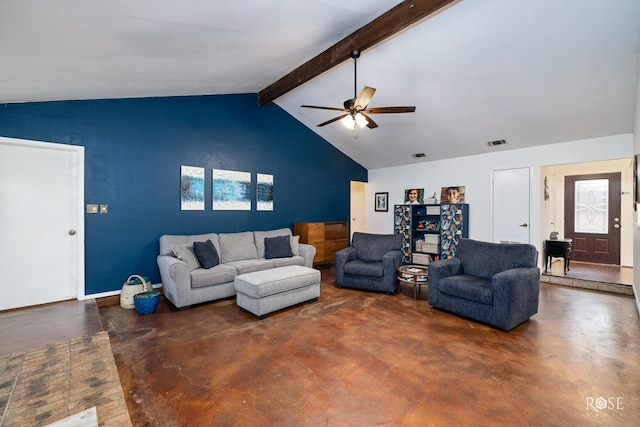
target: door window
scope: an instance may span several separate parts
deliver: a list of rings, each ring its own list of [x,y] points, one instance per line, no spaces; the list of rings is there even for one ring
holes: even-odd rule
[[[608,234],[609,194],[609,179],[575,180],[574,227],[574,232],[581,233]]]

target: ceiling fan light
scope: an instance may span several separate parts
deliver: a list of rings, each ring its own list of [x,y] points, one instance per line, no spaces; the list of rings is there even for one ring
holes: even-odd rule
[[[344,117],[341,121],[346,128],[350,129],[354,129],[357,127],[363,127],[368,125],[368,120],[361,113],[357,113],[354,115],[348,115]]]
[[[340,120],[345,127],[349,129],[353,129],[356,127],[356,123],[354,119],[351,115],[348,115],[346,116]]]
[[[357,113],[354,118],[355,122],[359,127],[363,127],[369,124],[368,120],[360,113]]]

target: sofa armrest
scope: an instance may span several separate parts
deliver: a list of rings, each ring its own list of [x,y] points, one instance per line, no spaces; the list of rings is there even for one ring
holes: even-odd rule
[[[433,262],[430,263],[428,269],[428,300],[431,306],[437,306],[439,293],[439,282],[441,278],[463,274],[463,270],[462,261],[458,258],[453,257]]]
[[[170,255],[158,255],[157,260],[163,288],[163,293],[167,299],[173,303],[178,308],[190,305],[188,292],[189,294],[191,287],[191,276],[186,264],[182,261]]]
[[[344,282],[344,267],[347,262],[356,259],[356,251],[354,247],[349,246],[336,252],[335,257],[335,266],[336,282],[336,286],[342,287]]]
[[[526,268],[517,268],[504,271],[493,276],[491,284],[494,297],[494,311],[496,319],[504,319],[504,323],[497,326],[507,330],[511,329],[537,312],[539,299],[540,279],[540,269],[537,267],[528,267]]]
[[[313,246],[308,244],[300,243],[299,246],[299,253],[304,259],[304,264],[306,267],[313,268],[313,260],[315,256],[316,252],[316,248]]]

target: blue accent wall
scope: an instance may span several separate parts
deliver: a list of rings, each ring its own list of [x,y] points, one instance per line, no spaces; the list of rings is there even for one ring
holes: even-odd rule
[[[153,283],[161,282],[156,262],[159,237],[163,234],[191,234],[211,232],[230,232],[292,227],[294,222],[321,221],[349,221],[350,180],[367,181],[367,171],[276,105],[258,106],[256,94],[49,102],[0,105],[0,136],[85,146],[85,204],[109,204],[109,214],[85,214],[86,294],[118,290],[131,274],[147,275]],[[252,211],[211,211],[211,168],[252,172]],[[205,167],[205,211],[180,211],[180,165]],[[274,178],[274,212],[255,211],[256,173],[272,174]]]

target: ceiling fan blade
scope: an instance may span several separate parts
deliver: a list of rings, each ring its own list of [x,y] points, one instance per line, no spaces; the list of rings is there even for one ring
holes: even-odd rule
[[[410,113],[415,112],[416,106],[398,106],[396,107],[381,107],[369,108],[363,111],[370,114],[376,114],[397,113]]]
[[[349,115],[350,114],[343,114],[334,118],[324,122],[317,125],[317,127],[321,127],[334,122],[340,120],[345,117]]]
[[[301,107],[308,108],[320,109],[336,111],[343,111],[347,112],[350,111],[343,108],[318,106],[308,105],[301,105]]]
[[[353,105],[358,110],[362,110],[366,108],[374,94],[377,89],[366,86],[361,90],[358,96]]]
[[[366,126],[371,129],[378,127],[378,125],[371,117],[366,114],[362,112],[359,112],[367,119],[368,123]]]

